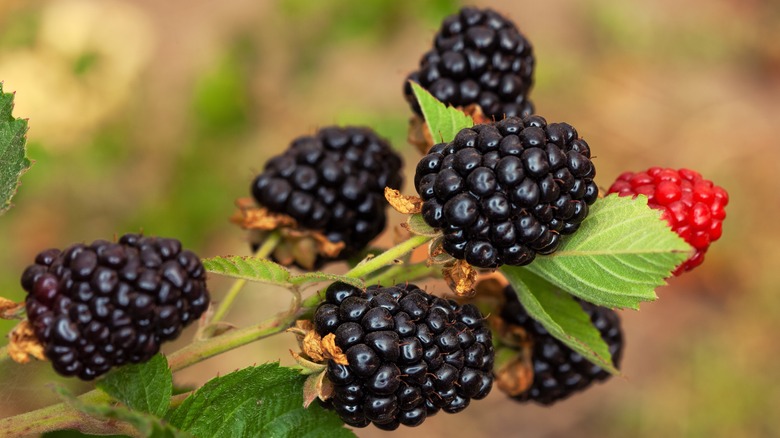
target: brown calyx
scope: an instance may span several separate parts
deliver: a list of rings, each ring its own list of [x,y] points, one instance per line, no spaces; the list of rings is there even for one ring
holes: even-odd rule
[[[295,220],[287,215],[272,212],[263,207],[258,207],[252,198],[239,198],[235,203],[239,210],[229,219],[234,223],[251,232],[250,240],[261,246],[271,232],[278,231],[282,239],[272,252],[273,257],[278,263],[288,266],[295,263],[309,270],[314,270],[319,257],[331,259],[336,258],[346,246],[344,242],[332,242],[322,233],[318,231],[300,228]]]
[[[38,340],[28,319],[24,319],[10,332],[9,336],[10,340],[8,346],[8,354],[11,359],[18,363],[24,364],[30,362],[30,356],[40,360],[45,360],[44,350],[43,346]]]

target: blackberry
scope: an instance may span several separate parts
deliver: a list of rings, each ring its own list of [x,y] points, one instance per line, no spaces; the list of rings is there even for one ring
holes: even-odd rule
[[[287,215],[293,218],[301,228],[322,232],[332,243],[342,242],[346,245],[336,258],[345,259],[361,250],[384,229],[386,222],[386,201],[384,197],[384,187],[399,189],[402,182],[401,174],[402,160],[386,140],[381,138],[370,128],[333,126],[320,129],[315,135],[299,137],[293,141],[285,152],[268,160],[263,172],[254,179],[251,189],[253,196],[258,203],[273,212]]]
[[[483,399],[492,387],[492,370],[494,355],[490,332],[476,307],[469,304],[461,306],[453,301],[431,296],[413,285],[399,285],[391,287],[371,286],[364,291],[344,283],[336,282],[326,290],[326,300],[315,310],[314,321],[316,331],[322,337],[334,332],[336,345],[346,354],[348,365],[340,365],[330,359],[328,363],[328,378],[334,385],[333,397],[326,402],[326,406],[335,410],[344,422],[354,427],[364,427],[372,423],[381,429],[392,430],[401,425],[416,426],[439,411],[454,413],[466,408],[472,399]]]
[[[27,316],[54,369],[60,374],[90,380],[105,373],[113,366],[146,361],[158,352],[161,342],[177,338],[185,326],[198,319],[207,308],[210,300],[205,280],[205,271],[198,257],[191,251],[183,250],[178,240],[126,234],[116,243],[98,239],[89,245],[75,244],[63,250],[51,249],[38,254],[33,264],[26,268],[21,278],[22,287],[28,292],[26,303]]]
[[[506,303],[500,314],[502,320],[508,324],[522,327],[530,337],[533,344],[531,356],[533,367],[533,381],[529,389],[511,398],[521,402],[532,401],[545,405],[550,405],[588,387],[594,382],[607,380],[612,375],[586,359],[548,333],[543,326],[528,315],[511,286],[506,286],[505,291]],[[623,351],[624,343],[619,316],[614,310],[594,305],[585,301],[576,299],[586,312],[608,346],[615,366],[619,366]]]
[[[466,7],[457,14],[447,17],[434,38],[434,47],[421,58],[419,69],[411,73],[407,78],[404,89],[405,96],[414,112],[421,116],[421,111],[409,84],[409,80],[418,83],[442,102],[456,106],[465,107],[472,104],[478,104],[489,119],[499,120],[505,117],[526,116],[534,112],[533,104],[527,97],[532,85],[535,60],[532,46],[514,24],[492,9],[481,9]]]
[[[532,262],[536,254],[551,254],[557,249],[562,235],[574,233],[588,214],[590,205],[598,198],[598,188],[593,180],[595,168],[590,159],[590,148],[573,127],[565,123],[548,123],[541,116],[530,116],[522,119],[515,117],[505,119],[495,124],[478,125],[461,130],[452,142],[437,144],[418,162],[415,178],[415,188],[423,199],[422,214],[427,224],[444,232],[443,249],[452,256],[477,267],[492,268],[505,264],[520,266]]]
[[[678,275],[699,265],[703,262],[705,254],[711,243],[719,239],[722,234],[722,223],[726,216],[725,207],[728,203],[728,194],[724,189],[703,178],[699,173],[688,169],[666,169],[658,167],[654,167],[642,172],[626,172],[620,175],[610,188],[608,193],[616,193],[620,196],[635,196],[640,194],[648,196],[648,206],[662,211],[662,216],[674,231],[695,249],[694,255],[677,267],[673,274]]]

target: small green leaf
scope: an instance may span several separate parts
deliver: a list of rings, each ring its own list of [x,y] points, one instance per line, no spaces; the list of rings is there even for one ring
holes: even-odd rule
[[[141,436],[152,438],[189,438],[193,437],[189,433],[178,430],[161,419],[149,414],[128,409],[122,406],[114,406],[106,404],[95,404],[83,402],[74,396],[66,389],[60,386],[55,386],[54,390],[60,397],[63,401],[75,409],[100,420],[109,421],[122,421],[128,423],[139,431]]]
[[[614,374],[620,373],[613,365],[608,346],[602,338],[599,332],[592,324],[588,315],[570,294],[561,291],[548,282],[526,271],[511,269],[506,271],[502,269],[506,277],[518,295],[520,302],[532,318],[542,324],[550,334],[600,367]]]
[[[406,223],[407,225],[407,229],[413,234],[433,237],[441,234],[441,231],[433,228],[428,225],[423,218],[421,214],[414,214],[409,216]]]
[[[269,260],[259,258],[242,256],[228,256],[226,257],[213,257],[202,261],[205,268],[208,272],[235,278],[287,287],[291,285],[290,279],[291,275],[289,271],[284,267]]]
[[[451,106],[446,106],[418,84],[414,82],[410,82],[414,93],[421,109],[431,135],[434,142],[451,142],[460,130],[471,127],[474,123],[471,117],[467,115],[463,112]]]
[[[335,412],[326,410],[316,403],[303,409],[303,387],[306,377],[291,369],[281,367],[276,363],[243,369],[211,380],[189,397],[177,408],[169,414],[170,423],[199,437],[330,437],[354,437],[353,433],[345,428]]]
[[[113,370],[98,382],[96,386],[109,395],[132,409],[158,416],[162,416],[168,409],[172,392],[172,374],[165,357],[161,354],[157,354],[145,363],[126,365]]]
[[[630,308],[637,309],[640,302],[656,300],[655,288],[664,284],[674,268],[690,256],[692,248],[671,229],[660,217],[659,211],[647,207],[647,197],[641,196],[635,199],[610,195],[595,202],[591,208],[590,213],[577,232],[564,238],[558,250],[550,256],[540,256],[527,267],[507,269],[524,269],[532,272],[566,291],[583,299],[605,307]]]
[[[327,281],[332,282],[343,282],[359,288],[364,289],[365,285],[364,281],[360,279],[322,272],[310,272],[291,276],[289,280],[294,285]]]
[[[11,207],[11,198],[16,194],[22,174],[32,165],[26,155],[26,133],[28,128],[26,120],[13,117],[12,112],[14,105],[14,93],[3,93],[3,85],[0,81],[0,216]]]

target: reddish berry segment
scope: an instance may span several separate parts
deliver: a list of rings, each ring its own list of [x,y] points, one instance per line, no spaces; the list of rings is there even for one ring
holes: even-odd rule
[[[324,405],[335,410],[344,422],[353,427],[365,427],[372,423],[382,430],[394,430],[401,425],[416,426],[440,411],[455,413],[465,409],[471,401],[485,398],[491,390],[493,379],[491,371],[494,359],[491,333],[478,309],[470,304],[460,305],[453,301],[435,297],[410,284],[387,287],[371,286],[364,291],[344,283],[336,282],[326,290],[326,299],[315,311],[314,320],[315,328],[320,337],[334,332],[336,344],[346,353],[348,365],[341,365],[329,360],[327,377],[334,385],[334,395]]]
[[[116,243],[99,240],[89,245],[75,244],[62,251],[54,249],[41,252],[21,276],[21,285],[28,293],[26,301],[27,316],[55,371],[64,376],[76,376],[89,381],[105,373],[113,366],[147,361],[158,352],[162,342],[177,338],[184,327],[197,320],[208,307],[209,298],[203,265],[195,254],[182,248],[178,240],[126,234]]]
[[[626,172],[619,176],[610,188],[608,193],[616,193],[620,196],[635,196],[640,194],[648,196],[648,206],[662,211],[662,218],[668,222],[672,229],[696,250],[695,254],[675,269],[674,275],[679,275],[701,264],[709,245],[720,238],[722,233],[722,223],[726,216],[725,207],[728,203],[728,194],[724,189],[703,178],[699,173],[688,169],[675,170],[652,167],[646,171],[637,173]]]

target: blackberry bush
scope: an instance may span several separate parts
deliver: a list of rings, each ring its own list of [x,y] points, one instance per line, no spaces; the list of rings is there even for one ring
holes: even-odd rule
[[[37,338],[44,347],[45,354],[59,374],[89,380],[105,373],[113,366],[146,361],[159,351],[160,343],[177,338],[184,327],[198,319],[209,305],[209,293],[206,286],[204,269],[198,257],[190,251],[182,249],[179,240],[126,234],[116,243],[98,240],[89,245],[75,244],[63,250],[52,249],[41,252],[22,275],[21,285],[28,294],[26,304],[27,315]]]
[[[352,264],[347,273],[299,272],[268,259],[312,269],[358,252],[386,226],[384,188],[399,188],[401,160],[370,128],[328,127],[293,141],[287,151],[269,161],[252,185],[253,199],[239,200],[240,216],[232,217],[263,243],[253,256],[215,256],[201,261],[174,240],[128,234],[115,243],[104,241],[41,252],[21,278],[28,297],[23,304],[0,296],[0,319],[19,319],[0,355],[20,363],[49,359],[59,374],[97,380],[95,389],[77,397],[54,385],[64,403],[0,420],[0,436],[29,436],[61,429],[122,436],[215,436],[236,430],[247,436],[353,436],[348,426],[387,429],[419,425],[440,411],[455,413],[488,394],[494,381],[517,400],[551,404],[615,373],[624,349],[619,318],[610,308],[638,308],[690,254],[690,247],[643,203],[612,195],[599,200],[589,146],[570,125],[533,116],[528,94],[533,81],[533,55],[530,45],[511,23],[490,9],[465,8],[445,23],[412,79],[457,108],[442,103],[416,83],[409,83],[427,120],[412,117],[410,142],[429,148],[434,137],[442,141],[418,164],[414,184],[422,199],[387,190],[394,206],[411,216],[396,233],[397,245]],[[644,193],[665,207],[669,223],[700,251],[720,235],[727,195],[690,171],[626,176],[615,190],[625,195]],[[214,356],[286,331],[298,334],[304,354],[292,353],[299,366],[284,367],[272,362],[226,373],[185,394],[174,394],[173,373]],[[13,96],[3,92],[0,81],[0,214],[6,211],[30,160],[25,155],[26,120],[12,118]],[[290,291],[290,305],[267,319],[237,326],[226,318],[248,280]],[[429,295],[410,283],[429,277],[465,296],[486,280],[470,265],[500,269],[493,294],[475,296],[475,306]],[[204,272],[236,278],[212,312],[206,310],[209,298]],[[194,341],[173,352],[151,356],[196,318],[200,321]],[[417,261],[413,251],[429,243],[427,260]],[[486,111],[498,123],[472,126]],[[525,267],[538,254],[552,254],[561,244],[563,251]],[[309,287],[322,281],[331,284],[323,295]],[[486,325],[482,313],[491,315],[496,335]],[[585,323],[588,318],[601,334],[601,341]],[[490,303],[507,294],[508,305]],[[512,289],[529,305],[522,309]],[[680,180],[679,195],[669,183]],[[441,249],[466,262],[454,262]],[[505,385],[504,375],[517,378]]]
[[[591,386],[594,382],[605,381],[611,377],[610,373],[595,365],[551,335],[541,324],[530,317],[518,299],[514,289],[509,285],[504,292],[506,303],[499,316],[505,323],[523,328],[530,338],[532,344],[531,353],[531,361],[533,369],[533,379],[529,388],[519,394],[510,394],[513,399],[521,402],[532,401],[544,405],[551,405]],[[582,300],[576,299],[588,316],[593,324],[599,331],[603,340],[607,343],[614,365],[618,367],[623,354],[624,342],[619,316],[614,310],[597,306]]]
[[[414,183],[423,200],[422,213],[424,219],[432,227],[441,229],[444,234],[443,249],[455,258],[465,260],[475,267],[494,268],[504,264],[517,266],[531,263],[537,254],[551,254],[558,248],[561,236],[574,233],[588,214],[590,205],[598,198],[598,188],[593,180],[595,169],[590,159],[590,148],[573,127],[565,123],[548,123],[540,115],[523,118],[512,117],[493,124],[478,125],[461,130],[452,142],[435,145],[417,165]]]
[[[453,301],[435,297],[410,284],[387,287],[371,286],[364,291],[345,283],[336,282],[327,288],[325,301],[315,311],[314,322],[317,334],[324,336],[334,333],[336,345],[345,352],[349,365],[341,365],[332,360],[328,362],[328,378],[334,385],[333,398],[327,402],[349,426],[362,427],[372,423],[381,429],[392,430],[401,425],[416,426],[441,410],[450,413],[459,412],[467,407],[472,399],[477,400],[486,397],[492,386],[493,349],[490,331],[477,308],[469,304],[462,306]]]
[[[258,203],[271,211],[292,217],[301,229],[319,231],[332,243],[344,242],[345,246],[335,259],[345,259],[361,250],[384,229],[386,222],[386,202],[384,198],[384,187],[399,189],[403,180],[401,176],[402,159],[392,148],[389,143],[369,128],[332,126],[320,129],[315,135],[299,137],[293,141],[285,152],[269,160],[266,164],[263,172],[254,179],[251,189],[253,196]]]
[[[694,268],[703,262],[705,254],[711,243],[719,239],[722,234],[722,223],[726,216],[725,207],[728,203],[728,194],[724,189],[705,179],[698,172],[687,169],[674,169],[654,167],[642,172],[626,172],[620,175],[609,189],[608,193],[616,193],[620,196],[632,196],[643,195],[648,196],[648,206],[662,211],[662,218],[666,220],[672,229],[695,249],[695,253],[675,270],[674,275],[679,275]]]
[[[534,113],[534,108],[528,96],[533,80],[535,59],[532,46],[513,23],[492,9],[481,9],[466,6],[457,14],[447,17],[434,38],[434,47],[423,55],[418,69],[408,76],[404,89],[405,96],[411,107],[418,115],[422,113],[407,81],[416,82],[429,91],[439,100],[451,105],[463,107],[477,103],[487,117],[499,120],[505,117],[526,116]]]

